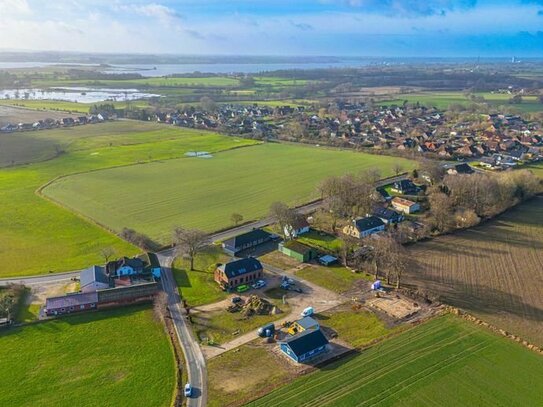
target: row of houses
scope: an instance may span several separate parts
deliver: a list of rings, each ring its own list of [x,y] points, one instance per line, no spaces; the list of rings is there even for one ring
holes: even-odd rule
[[[125,257],[109,262],[103,266],[95,265],[89,267],[81,272],[79,278],[79,291],[61,296],[47,298],[44,311],[47,316],[55,316],[100,308],[143,302],[152,300],[158,289],[157,281],[161,275],[161,269],[156,253],[147,253],[138,257],[131,258]]]
[[[70,127],[89,124],[93,124],[103,122],[114,118],[103,113],[100,113],[95,115],[88,115],[76,117],[68,117],[60,119],[56,119],[48,118],[29,123],[8,123],[0,127],[0,132],[7,133],[23,131],[29,131],[42,130],[65,127]]]

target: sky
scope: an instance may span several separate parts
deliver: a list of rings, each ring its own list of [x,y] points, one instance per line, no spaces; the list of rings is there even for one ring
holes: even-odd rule
[[[320,55],[406,57],[543,57],[543,0],[299,0],[159,0],[151,1],[129,0],[0,0],[0,50],[40,50],[127,53],[198,54],[229,55],[278,55],[291,56]]]

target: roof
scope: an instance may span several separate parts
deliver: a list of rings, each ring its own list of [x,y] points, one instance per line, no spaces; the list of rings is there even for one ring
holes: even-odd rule
[[[95,265],[83,270],[80,274],[80,287],[84,287],[95,282],[97,282],[105,284],[109,284],[109,279],[105,272],[104,267]]]
[[[368,216],[370,217],[361,218],[354,221],[355,224],[358,230],[362,231],[369,230],[379,227],[384,226],[384,225],[383,221],[379,218],[375,216]]]
[[[393,183],[394,188],[401,190],[404,190],[417,189],[417,187],[412,181],[405,179]]]
[[[392,201],[393,203],[398,204],[404,206],[410,207],[416,204],[417,203],[403,198],[398,197],[394,197]]]
[[[300,254],[304,254],[309,252],[312,251],[312,248],[296,241],[292,240],[291,241],[283,242],[282,245],[290,250]]]
[[[305,217],[301,216],[297,216],[289,225],[292,229],[297,230],[309,227],[310,226]]]
[[[300,356],[316,349],[329,343],[328,341],[320,329],[316,329],[314,330],[306,330],[296,335],[292,336],[288,338],[283,342],[287,344],[296,356]]]
[[[296,323],[305,329],[307,329],[316,326],[318,327],[319,325],[317,321],[313,318],[309,316],[307,316],[297,321],[296,322]]]
[[[46,309],[54,309],[72,307],[94,303],[98,303],[98,296],[97,292],[93,292],[89,293],[79,293],[75,294],[56,297],[46,298]]]
[[[337,259],[336,257],[329,255],[325,255],[321,257],[320,256],[319,260],[326,263],[330,263],[336,261]]]
[[[261,229],[256,229],[251,231],[234,237],[224,241],[225,246],[236,247],[240,247],[248,243],[251,243],[258,240],[265,239],[265,240],[271,238],[271,234]]]
[[[461,163],[463,164],[457,164],[454,168],[458,174],[470,174],[474,172],[474,170],[466,163]]]
[[[252,257],[231,261],[218,267],[225,273],[228,278],[234,278],[241,275],[255,271],[262,270],[262,265],[258,259]]]
[[[394,211],[390,209],[382,207],[383,206],[375,206],[373,209],[373,215],[374,215],[382,219],[392,220],[394,219],[398,219],[402,216],[401,215]]]

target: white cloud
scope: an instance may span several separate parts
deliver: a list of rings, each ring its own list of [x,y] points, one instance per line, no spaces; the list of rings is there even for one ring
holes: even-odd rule
[[[3,17],[15,16],[20,15],[30,14],[31,10],[29,5],[26,0],[0,0],[0,15]]]

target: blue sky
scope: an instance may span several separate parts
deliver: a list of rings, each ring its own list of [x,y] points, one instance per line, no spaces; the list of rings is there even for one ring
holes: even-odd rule
[[[438,0],[166,0],[145,1],[135,0],[0,0],[0,49],[56,50],[100,52],[195,54],[276,55],[337,55],[402,57],[411,56],[525,56],[543,56],[543,0],[462,0],[458,1]]]

